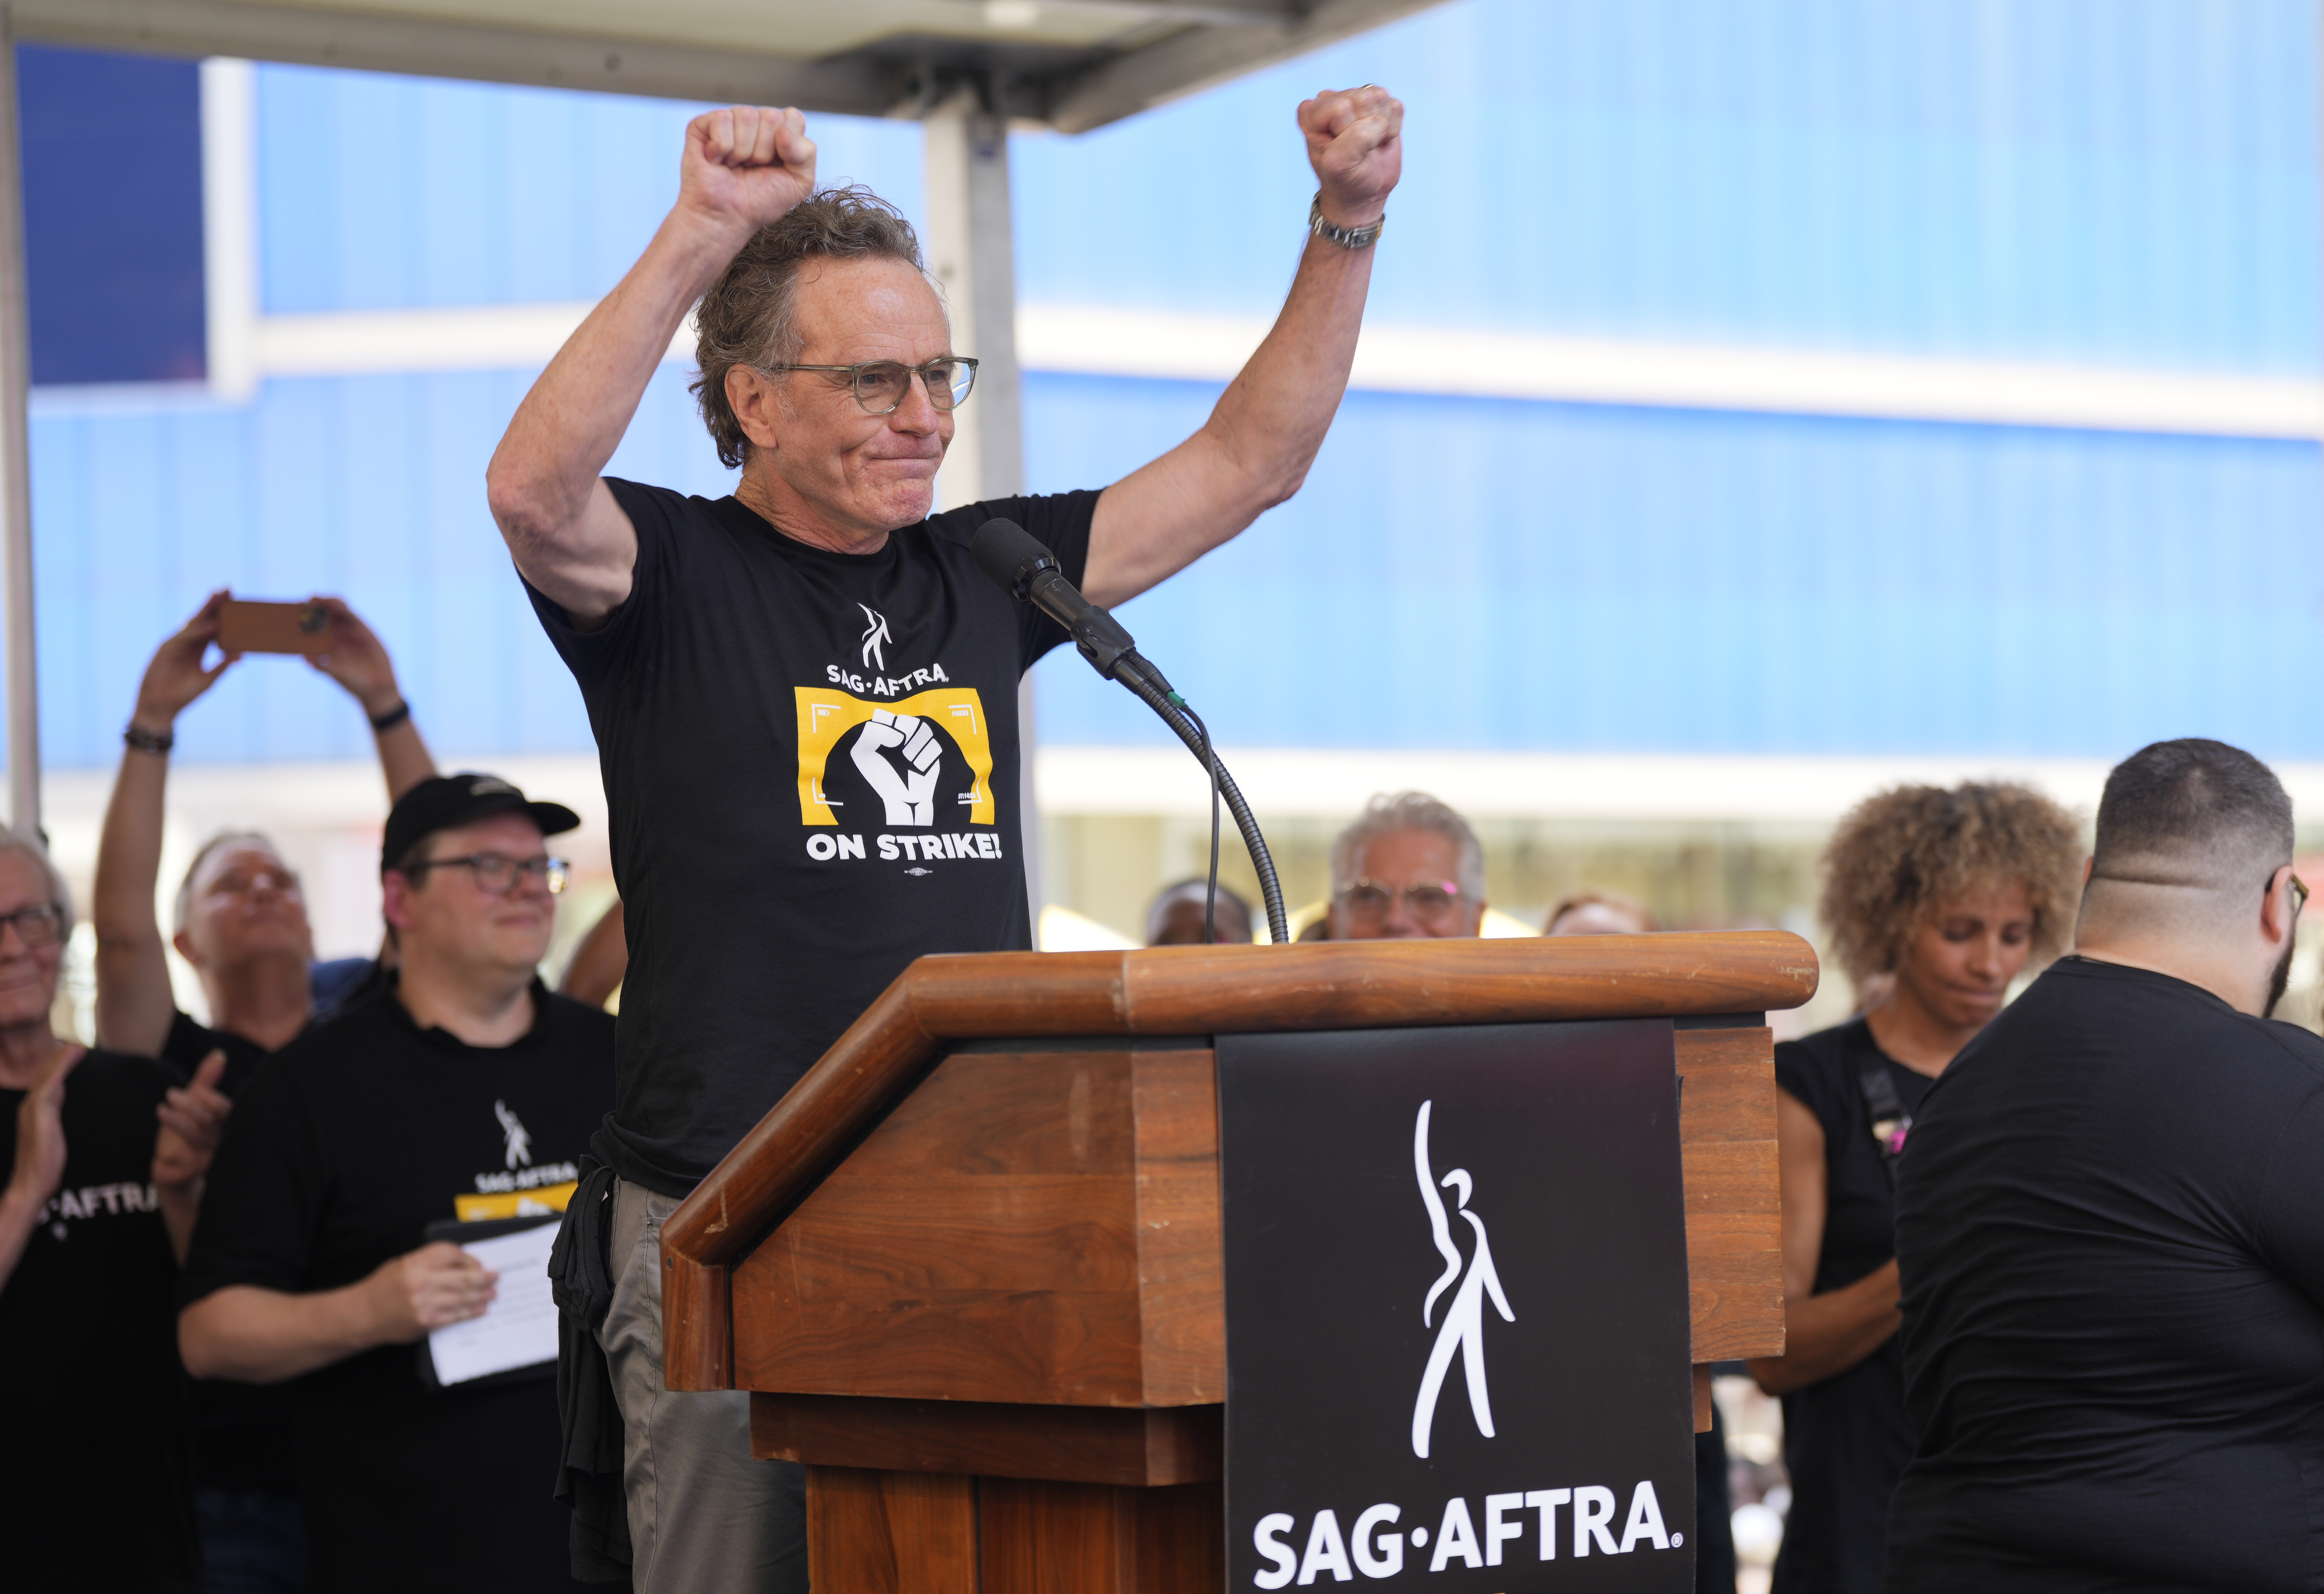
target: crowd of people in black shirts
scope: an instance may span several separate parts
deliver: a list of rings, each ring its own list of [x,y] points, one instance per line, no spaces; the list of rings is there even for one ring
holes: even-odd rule
[[[0,1451],[6,1587],[30,1590],[540,1586],[565,1582],[566,1515],[549,1496],[559,1443],[553,1388],[540,1377],[450,1391],[428,1387],[414,1345],[490,1300],[496,1281],[456,1244],[427,1238],[431,1224],[557,1212],[573,1187],[587,1139],[612,1104],[612,1017],[540,982],[565,869],[545,844],[578,818],[488,775],[438,775],[377,638],[342,602],[324,598],[329,645],[315,660],[371,718],[392,803],[380,858],[386,937],[377,957],[317,964],[298,877],[263,834],[228,832],[201,847],[179,886],[168,944],[155,915],[168,760],[178,718],[237,658],[204,661],[216,641],[220,593],[159,650],[142,681],[100,842],[92,908],[97,983],[95,1047],[60,1040],[49,1018],[73,911],[69,892],[36,837],[0,834],[0,1095],[15,1124],[0,1202],[0,1356],[12,1442]],[[209,1022],[198,1023],[175,1003],[164,944],[173,944],[199,979]]]
[[[441,1584],[447,1567],[496,1588],[565,1582],[569,1525],[544,1483],[558,1468],[558,1412],[545,1379],[432,1388],[414,1344],[491,1300],[496,1279],[441,1234],[444,1224],[562,1210],[613,1097],[613,1022],[596,1004],[624,972],[619,906],[572,962],[589,1002],[546,990],[538,976],[565,867],[545,846],[577,818],[487,775],[438,776],[376,638],[331,599],[332,647],[316,660],[372,718],[392,802],[381,857],[386,938],[376,958],[316,964],[297,878],[263,835],[228,832],[199,849],[177,891],[171,941],[200,979],[208,1024],[177,1009],[154,908],[171,727],[234,659],[205,666],[220,594],[159,650],[143,680],[102,836],[95,890],[98,1046],[60,1041],[49,1020],[72,904],[37,840],[0,834],[0,1053],[17,1128],[0,1205],[0,1339],[13,1419],[41,1442],[5,1451],[12,1587],[224,1589]],[[1783,1405],[1791,1501],[1776,1589],[2303,1586],[2300,1516],[2324,1422],[2302,1402],[2324,1314],[2324,1163],[2308,1142],[2324,1114],[2324,1041],[2266,1017],[2283,988],[2300,902],[2289,799],[2264,765],[2230,747],[2192,740],[2144,749],[2109,779],[2088,863],[2077,820],[2034,790],[1999,783],[1883,791],[1848,815],[1826,848],[1821,914],[1858,1014],[1776,1051],[1787,1352],[1748,1369]],[[1322,939],[1476,935],[1486,907],[1483,847],[1457,812],[1421,792],[1377,797],[1333,844]],[[1177,944],[1253,938],[1250,906],[1197,879],[1154,899],[1148,943]],[[1700,1588],[1733,1587],[1722,1444],[1703,1435],[1696,1542]],[[1651,934],[1653,915],[1618,892],[1590,890],[1552,909],[1544,935]]]
[[[2087,850],[2078,820],[2040,792],[2006,782],[1902,788],[1874,795],[1845,816],[1825,849],[1821,916],[1858,1009],[1846,1023],[1775,1047],[1786,1351],[1747,1369],[1781,1404],[1791,1502],[1772,1587],[1781,1594],[1978,1589],[2310,1589],[2324,1576],[2324,1543],[2310,1526],[2324,1432],[2324,1039],[2271,1016],[2286,986],[2305,884],[2294,874],[2292,807],[2278,779],[2247,752],[2188,739],[2145,748],[2111,772]],[[1309,926],[1315,938],[1475,934],[1482,906],[1482,849],[1461,816],[1423,793],[1379,797],[1333,848],[1330,908]],[[1698,1589],[1735,1588],[1724,1443],[1715,1426],[1698,1450]],[[1551,909],[1543,934],[1642,934],[1660,928],[1645,907],[1613,891],[1586,890]],[[1149,913],[1149,944],[1201,941],[1205,881],[1165,890]],[[1222,892],[1218,938],[1250,939],[1248,907]]]
[[[622,1022],[540,981],[573,812],[484,773],[437,774],[375,638],[335,600],[318,660],[370,718],[389,785],[379,956],[318,969],[295,876],[263,837],[228,834],[204,847],[176,897],[171,941],[202,981],[208,1025],[178,1011],[154,910],[165,776],[177,718],[216,679],[217,598],[157,653],[134,707],[95,881],[98,1045],[61,1041],[49,1019],[73,905],[37,837],[0,833],[0,1101],[15,1117],[0,1194],[0,1571],[14,1589],[539,1589],[627,1580],[646,1594],[807,1587],[801,1469],[752,1459],[747,1394],[668,1390],[662,1376],[660,1223],[913,957],[1029,945],[1019,783],[1019,684],[1065,632],[987,578],[969,544],[989,519],[1014,520],[1094,603],[1117,605],[1162,583],[1299,490],[1345,390],[1401,147],[1402,105],[1369,83],[1302,102],[1296,125],[1318,181],[1283,312],[1197,433],[1110,486],[933,511],[935,477],[975,379],[908,221],[862,189],[820,189],[801,113],[737,106],[688,124],[677,202],[632,270],[586,318],[517,410],[487,472],[486,500],[542,628],[575,677],[599,745],[621,915],[574,966],[577,979],[622,981]],[[2324,1038],[2274,1021],[2301,904],[2290,799],[2248,753],[2194,740],[2143,749],[2108,778],[2087,862],[2073,822],[2033,792],[2002,785],[1886,793],[1841,825],[1824,908],[1865,1014],[1777,1056],[1788,1349],[1752,1371],[1784,1400],[1795,1504],[1775,1581],[1784,1589],[2310,1589],[2324,1563]],[[1483,851],[1458,814],[1409,792],[1375,800],[1333,849],[1331,899],[1310,933],[1332,940],[1479,934],[1486,909]],[[447,1233],[557,1212],[558,1372],[437,1387],[420,1343],[485,1310],[501,1281]],[[703,419],[736,490],[715,502],[604,475],[649,383],[690,317]],[[1554,934],[1651,930],[1638,906],[1600,892],[1560,906]],[[1204,903],[1178,888],[1156,906],[1155,939],[1202,938]],[[2011,1006],[2012,981],[2060,953]]]

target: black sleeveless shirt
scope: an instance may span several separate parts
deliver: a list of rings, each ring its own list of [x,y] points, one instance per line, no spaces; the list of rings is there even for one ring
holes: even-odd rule
[[[1878,1594],[1884,1573],[1886,1525],[1891,1496],[1914,1449],[1914,1432],[1905,1413],[1901,1343],[1893,1336],[1857,1367],[1784,1397],[1784,1455],[1794,1496],[1772,1583],[1775,1594]],[[1861,1077],[1868,1064],[1885,1070],[1907,1112],[1915,1112],[1933,1081],[1884,1055],[1865,1020],[1860,1018],[1774,1048],[1777,1084],[1814,1111],[1826,1138],[1827,1216],[1813,1288],[1818,1295],[1857,1282],[1895,1258],[1895,1200],[1891,1178],[1871,1129]]]

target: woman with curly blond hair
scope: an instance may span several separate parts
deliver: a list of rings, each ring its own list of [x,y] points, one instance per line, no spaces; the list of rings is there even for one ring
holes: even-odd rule
[[[1914,1444],[1902,1391],[1893,1165],[1928,1085],[1999,1010],[2013,981],[2030,963],[2054,959],[2070,941],[2083,850],[2078,823],[2051,800],[2020,785],[1965,783],[1954,788],[1907,786],[1870,797],[1844,817],[1826,850],[1821,908],[1838,963],[1860,992],[1877,991],[1867,1010],[1849,1022],[1775,1048],[1787,1353],[1750,1364],[1762,1388],[1782,1397],[1793,1501],[1773,1581],[1776,1594],[1855,1594],[1881,1588],[1889,1499]]]

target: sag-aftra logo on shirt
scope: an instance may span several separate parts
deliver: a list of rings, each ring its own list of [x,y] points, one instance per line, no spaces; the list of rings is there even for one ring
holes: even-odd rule
[[[1001,859],[990,731],[981,696],[974,687],[950,684],[938,667],[871,682],[871,699],[835,687],[797,687],[798,795],[807,855],[818,863],[874,859],[920,865],[941,861]],[[860,688],[867,683],[833,666],[830,679]]]

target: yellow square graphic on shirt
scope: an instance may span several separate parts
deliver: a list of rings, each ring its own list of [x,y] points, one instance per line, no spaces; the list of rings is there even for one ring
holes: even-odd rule
[[[844,735],[857,725],[876,724],[883,746],[857,755],[880,759],[898,792],[883,815],[861,822],[867,827],[909,825],[934,827],[935,816],[930,803],[915,800],[915,792],[933,792],[941,769],[943,740],[921,734],[922,724],[942,730],[966,761],[973,779],[966,802],[970,824],[992,826],[998,820],[991,780],[993,763],[986,719],[979,693],[973,686],[933,689],[889,702],[863,700],[831,688],[796,687],[798,723],[798,790],[803,825],[837,827],[843,821],[823,791],[828,760]],[[902,762],[890,760],[890,748]]]
[[[577,1180],[529,1190],[497,1193],[455,1194],[456,1217],[462,1222],[532,1216],[562,1214],[577,1187]]]

